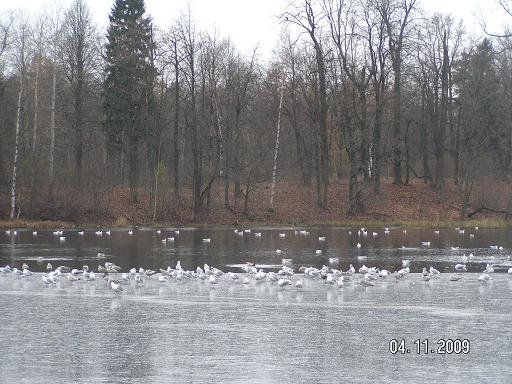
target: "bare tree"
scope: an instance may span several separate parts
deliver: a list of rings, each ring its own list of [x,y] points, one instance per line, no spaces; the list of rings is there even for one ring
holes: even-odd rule
[[[317,204],[319,208],[327,208],[328,189],[329,177],[329,148],[327,122],[328,107],[327,96],[327,90],[326,69],[324,57],[324,51],[320,40],[318,36],[319,20],[323,17],[316,14],[311,0],[306,0],[300,5],[291,5],[291,10],[286,12],[281,15],[281,20],[287,23],[291,23],[298,26],[309,35],[315,51],[316,64],[318,87],[318,96],[316,104],[314,119],[319,142],[318,161],[317,182]]]

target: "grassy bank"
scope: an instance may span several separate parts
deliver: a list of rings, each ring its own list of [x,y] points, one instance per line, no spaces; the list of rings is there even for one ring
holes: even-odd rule
[[[303,227],[323,225],[333,226],[378,228],[387,227],[408,227],[437,228],[464,227],[499,228],[511,226],[512,222],[502,214],[493,213],[489,210],[476,213],[468,220],[460,221],[460,195],[456,187],[448,183],[446,190],[439,192],[418,180],[407,186],[395,186],[388,180],[382,184],[381,192],[376,196],[369,187],[365,192],[364,199],[365,210],[363,214],[356,216],[347,216],[347,185],[341,182],[330,184],[328,198],[328,209],[318,209],[315,204],[315,188],[298,183],[286,182],[278,183],[274,209],[268,210],[270,186],[263,183],[250,198],[247,212],[244,212],[243,200],[230,195],[228,209],[224,205],[223,186],[213,189],[209,207],[205,207],[200,214],[192,214],[192,195],[190,190],[183,189],[178,200],[171,190],[162,190],[157,202],[156,219],[153,221],[154,203],[147,190],[139,190],[139,202],[131,204],[128,189],[116,189],[98,194],[82,191],[59,191],[53,202],[41,202],[27,215],[29,195],[20,194],[19,200],[23,219],[8,221],[8,196],[0,196],[0,228],[78,228],[145,226],[161,227],[176,226],[294,226]],[[492,207],[498,212],[510,196],[508,188],[500,190],[493,185],[493,193],[475,194],[475,201],[470,204],[467,211],[472,212],[481,204]],[[495,200],[485,201],[490,196]]]
[[[344,220],[333,222],[300,223],[294,222],[269,223],[259,222],[249,222],[228,224],[202,223],[194,223],[182,224],[196,227],[219,226],[233,227],[234,226],[250,226],[254,227],[263,226],[272,226],[279,227],[286,226],[301,227],[324,226],[335,226],[351,228],[358,228],[362,227],[369,228],[399,227],[410,228],[428,228],[437,229],[463,227],[478,227],[482,229],[487,228],[506,228],[512,226],[512,222],[499,219],[485,218],[487,219],[469,220],[464,221],[456,220],[431,221],[421,220],[392,220],[388,221],[378,220]],[[40,229],[68,229],[79,228],[92,229],[98,227],[104,227],[113,228],[130,226],[128,225],[118,225],[110,223],[78,223],[58,221],[4,220],[0,220],[0,230],[15,228]],[[148,227],[162,228],[177,225],[172,223],[146,223]]]

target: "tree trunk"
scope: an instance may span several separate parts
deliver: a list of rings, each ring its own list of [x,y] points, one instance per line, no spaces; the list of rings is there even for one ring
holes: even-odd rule
[[[13,169],[11,185],[11,200],[10,219],[13,220],[15,216],[16,206],[16,190],[17,174],[19,151],[19,133],[20,129],[21,107],[22,97],[24,84],[23,75],[20,75],[19,85],[19,89],[17,107],[16,123],[15,140],[15,144],[13,165]]]
[[[50,134],[50,142],[49,165],[49,183],[48,200],[51,201],[53,200],[53,192],[55,180],[54,173],[55,144],[55,123],[56,101],[56,81],[57,71],[56,62],[55,59],[53,63],[52,76],[52,88],[51,101]]]
[[[276,177],[278,161],[279,142],[280,130],[280,124],[281,114],[283,95],[283,91],[281,90],[278,110],[277,129],[275,146],[274,157],[274,161],[272,177],[271,195],[270,202],[270,209],[273,210],[274,206],[273,204],[275,191]]]
[[[175,86],[175,98],[174,102],[175,106],[174,117],[174,181],[174,193],[176,200],[179,200],[180,194],[180,171],[179,167],[180,151],[180,147],[179,142],[180,138],[179,125],[180,110],[179,95],[180,90],[179,75],[179,61],[178,54],[177,41],[175,38],[174,43],[174,56]]]
[[[32,152],[32,164],[31,187],[30,210],[30,215],[33,215],[34,206],[36,198],[36,194],[37,162],[37,140],[38,118],[38,92],[39,84],[40,64],[40,60],[38,57],[38,62],[36,68],[35,80],[34,89],[34,102],[33,129]]]
[[[401,75],[401,67],[400,62],[401,58],[397,58],[398,63],[394,63],[393,67],[395,72],[393,88],[393,100],[392,107],[393,121],[392,142],[393,150],[392,148],[393,156],[393,184],[398,185],[402,185],[403,183],[401,173],[401,156],[402,158],[401,149]]]

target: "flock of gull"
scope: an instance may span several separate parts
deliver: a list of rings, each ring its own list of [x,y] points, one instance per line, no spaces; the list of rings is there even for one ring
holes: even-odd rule
[[[301,266],[295,271],[292,259],[282,258],[280,268],[276,268],[272,271],[265,271],[252,262],[248,262],[240,266],[240,273],[228,272],[205,264],[192,270],[183,269],[179,260],[174,267],[161,268],[157,271],[140,267],[123,272],[121,267],[108,261],[93,271],[86,265],[79,269],[63,265],[54,268],[51,263],[47,263],[46,272],[40,274],[43,286],[54,286],[63,279],[72,284],[78,281],[88,282],[103,279],[108,287],[115,292],[122,292],[124,285],[142,286],[149,280],[156,281],[160,284],[166,284],[172,281],[195,280],[209,284],[213,287],[219,283],[236,282],[249,285],[252,281],[257,284],[266,282],[282,288],[293,286],[297,289],[303,289],[303,279],[317,279],[327,286],[342,288],[347,283],[354,282],[365,288],[371,287],[380,280],[391,278],[397,281],[407,278],[410,272],[410,260],[402,260],[402,268],[393,272],[373,266],[369,268],[363,264],[358,270],[352,265],[345,271],[332,267],[339,262],[339,258],[330,257],[328,266],[324,265],[320,268],[309,266]],[[20,279],[33,279],[36,274],[32,272],[27,264],[23,263],[20,268],[7,265],[0,268],[0,276],[13,276]],[[451,281],[459,281],[467,270],[466,263],[474,257],[471,253],[469,257],[464,254],[447,278]],[[441,272],[432,267],[423,269],[420,278],[426,283],[435,278],[441,278]],[[493,264],[488,264],[478,277],[479,282],[485,283],[493,280],[494,268]],[[363,238],[368,236],[368,229],[362,228],[357,231],[357,235]],[[60,241],[66,241],[62,231],[54,231],[53,235],[58,236]],[[250,229],[233,231],[240,236],[251,233]],[[110,235],[110,230],[105,231],[95,231],[96,236]],[[174,242],[174,237],[162,238],[162,243]],[[296,230],[295,235],[309,235],[308,231]],[[7,230],[6,235],[17,236],[16,230]],[[211,243],[211,238],[203,238],[202,243]],[[492,244],[491,249],[499,250],[504,248]],[[326,241],[326,237],[321,236],[317,239],[321,242]],[[179,236],[179,230],[174,230],[172,235]],[[254,237],[261,237],[261,232],[255,232]],[[430,246],[430,242],[422,242],[422,246]],[[508,271],[508,276],[512,278],[512,267]],[[322,249],[314,251],[317,255],[322,254]],[[385,228],[383,233],[390,234],[389,228]],[[282,251],[278,248],[275,255],[281,255]],[[287,235],[281,232],[278,238],[283,238]],[[464,234],[464,229],[456,228],[460,233]],[[98,253],[97,257],[105,257],[103,253]],[[358,260],[364,260],[366,256],[360,256]],[[359,241],[355,247],[362,248]],[[78,235],[83,235],[84,231],[78,231]],[[372,236],[377,236],[377,232],[372,232]],[[131,229],[127,234],[134,235]],[[157,230],[156,234],[161,234],[161,230]],[[33,236],[37,236],[37,232],[33,231]],[[433,232],[439,235],[439,230]]]

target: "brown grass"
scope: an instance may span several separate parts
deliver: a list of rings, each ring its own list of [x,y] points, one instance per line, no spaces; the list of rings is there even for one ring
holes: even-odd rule
[[[386,226],[433,227],[439,228],[466,225],[477,225],[481,227],[503,227],[511,224],[501,216],[494,214],[477,214],[471,220],[459,222],[460,196],[455,186],[448,182],[446,191],[438,192],[418,180],[407,186],[396,186],[385,180],[382,186],[382,192],[378,195],[373,194],[370,186],[365,192],[365,214],[354,217],[347,216],[347,185],[343,182],[332,182],[329,190],[328,209],[318,209],[315,204],[315,190],[313,186],[305,186],[297,182],[278,182],[274,211],[269,210],[270,184],[261,185],[250,200],[248,216],[243,213],[243,203],[242,198],[234,207],[234,195],[230,196],[230,209],[224,208],[223,189],[221,185],[213,191],[212,205],[198,215],[193,215],[191,208],[192,203],[191,190],[183,190],[179,199],[175,199],[171,190],[165,190],[159,197],[156,221],[153,222],[153,204],[147,191],[139,191],[139,203],[129,204],[129,193],[127,189],[116,188],[109,194],[103,194],[92,197],[90,193],[80,193],[76,191],[63,191],[51,202],[39,203],[34,212],[32,220],[19,220],[11,222],[7,218],[8,207],[0,204],[0,228],[16,227],[47,228],[105,225],[114,226],[143,225],[165,226],[172,225],[240,225],[244,224],[285,225],[328,225],[378,227]],[[22,208],[27,204],[28,198],[22,191],[20,198]],[[501,195],[505,198],[509,194],[504,186]],[[4,204],[9,199],[3,198]]]

